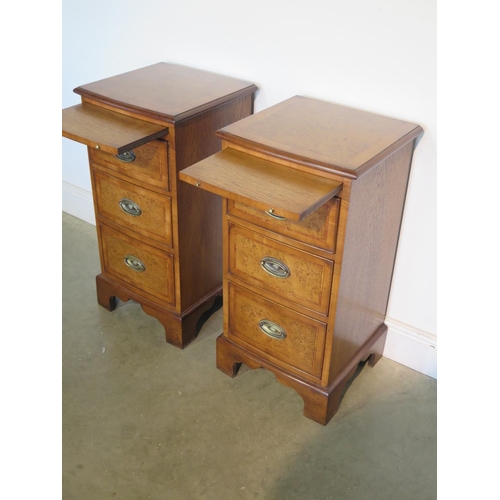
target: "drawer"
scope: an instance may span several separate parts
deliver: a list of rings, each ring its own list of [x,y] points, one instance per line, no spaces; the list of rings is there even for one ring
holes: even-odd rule
[[[128,177],[154,185],[169,190],[169,182],[167,144],[165,141],[155,140],[133,149],[121,155],[116,155],[100,150],[89,148],[89,157],[91,162],[97,166],[99,165],[105,167]]]
[[[232,200],[228,200],[228,213],[284,236],[330,251],[335,252],[338,226],[340,199],[335,197],[324,204],[302,220],[298,221],[290,220],[282,217],[278,217],[267,212],[245,204]]]
[[[238,277],[253,285],[326,315],[328,311],[333,270],[333,262],[329,260],[310,254],[250,231],[237,225],[229,223],[229,243],[228,270],[230,274]]]
[[[258,352],[260,356],[279,365],[283,363],[319,378],[321,374],[325,345],[326,325],[323,323],[288,309],[236,285],[229,283],[229,327],[228,337],[240,344],[244,343],[246,347]]]
[[[112,229],[103,224],[99,224],[99,228],[102,262],[105,272],[119,279],[164,302],[174,305],[175,301],[174,262],[173,256]]]
[[[93,169],[94,187],[98,214],[113,222],[128,228],[142,235],[166,244],[172,247],[172,230],[171,209],[172,201],[170,197],[152,192],[111,176],[105,174],[100,171]]]

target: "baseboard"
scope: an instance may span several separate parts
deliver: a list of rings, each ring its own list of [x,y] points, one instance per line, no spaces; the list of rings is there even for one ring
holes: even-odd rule
[[[388,327],[388,332],[383,356],[399,363],[431,377],[437,379],[437,337],[434,335],[394,319],[386,317],[385,323]]]
[[[92,193],[86,190],[67,182],[63,181],[62,190],[62,210],[67,213],[87,222],[93,225],[96,225],[93,203]]]

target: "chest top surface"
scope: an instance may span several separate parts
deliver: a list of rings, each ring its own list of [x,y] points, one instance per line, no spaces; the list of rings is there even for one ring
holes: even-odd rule
[[[243,146],[281,158],[287,159],[353,178],[357,177],[401,147],[424,132],[419,125],[332,103],[300,96],[296,96],[226,127],[218,131],[217,135],[223,139]]]
[[[169,121],[177,121],[194,115],[214,106],[255,92],[257,88],[254,84],[233,78],[201,70],[168,63],[159,63],[146,67],[77,87],[74,92],[82,96],[135,111],[144,112]]]

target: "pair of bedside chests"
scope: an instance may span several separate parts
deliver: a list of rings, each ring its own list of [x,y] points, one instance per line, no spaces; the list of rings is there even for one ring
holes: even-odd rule
[[[298,95],[253,115],[253,100],[257,87],[251,83],[178,65],[161,63],[78,87],[74,91],[81,96],[81,104],[63,110],[63,136],[87,145],[102,271],[96,278],[98,304],[112,312],[118,300],[132,299],[164,325],[166,341],[182,349],[196,338],[199,319],[223,295],[223,333],[217,338],[216,367],[233,378],[242,362],[251,368],[262,367],[274,373],[277,379],[303,396],[305,416],[326,425],[338,409],[342,392],[360,362],[368,360],[373,366],[382,355],[387,329],[384,323],[413,151],[423,129],[418,125]]]

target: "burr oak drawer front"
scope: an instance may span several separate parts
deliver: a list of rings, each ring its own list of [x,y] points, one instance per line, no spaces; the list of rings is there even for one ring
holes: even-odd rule
[[[168,245],[172,248],[172,219],[171,215],[172,201],[169,196],[156,193],[103,173],[94,169],[93,173],[94,187],[98,214],[115,223],[132,230],[142,235]]]
[[[103,224],[98,224],[99,230],[102,260],[104,272],[148,294],[153,297],[172,305],[175,305],[174,260],[173,256],[156,248],[114,230]]]
[[[334,197],[303,219],[299,221],[294,221],[276,215],[267,211],[260,210],[254,207],[232,200],[228,200],[228,213],[279,234],[316,247],[330,251],[335,252],[340,201],[339,197]]]
[[[229,332],[228,337],[250,349],[257,351],[260,356],[279,365],[287,365],[319,378],[321,374],[325,344],[326,325],[307,316],[297,313],[290,309],[279,305],[230,282],[228,287],[229,291]]]
[[[160,140],[154,140],[143,145],[120,154],[116,155],[101,150],[89,148],[89,156],[91,163],[98,168],[101,166],[131,178],[151,184],[169,190],[168,158],[167,151],[167,142]]]
[[[229,236],[228,269],[229,273],[259,288],[326,315],[329,307],[333,268],[333,261],[310,254],[248,230],[235,224],[229,223]]]

